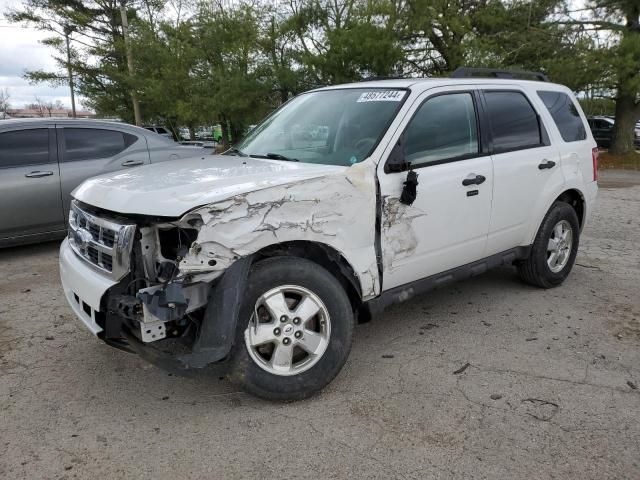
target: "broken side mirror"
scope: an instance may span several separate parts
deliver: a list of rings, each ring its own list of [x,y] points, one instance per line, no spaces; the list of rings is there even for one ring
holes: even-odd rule
[[[407,178],[403,184],[403,188],[400,199],[400,203],[410,206],[413,204],[417,196],[418,174],[414,170],[410,169],[407,174]]]
[[[389,156],[385,165],[385,172],[387,173],[402,172],[408,170],[410,167],[410,163],[406,161],[405,153],[404,149],[405,141],[405,136],[403,133],[400,137],[397,142],[394,146]]]
[[[403,183],[403,188],[400,199],[401,203],[411,206],[415,200],[417,196],[418,175],[411,167],[411,162],[406,161],[405,150],[405,136],[403,133],[394,146],[385,165],[385,172],[388,173],[408,171],[406,180]]]

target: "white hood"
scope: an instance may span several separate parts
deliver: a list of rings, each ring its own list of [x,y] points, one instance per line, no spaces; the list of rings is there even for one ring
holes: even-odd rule
[[[322,165],[234,156],[208,155],[148,165],[95,177],[84,182],[72,192],[72,196],[80,201],[93,206],[119,213],[171,217],[179,217],[193,208],[227,199],[233,196],[270,187],[319,177],[338,172],[346,172],[348,167]]]

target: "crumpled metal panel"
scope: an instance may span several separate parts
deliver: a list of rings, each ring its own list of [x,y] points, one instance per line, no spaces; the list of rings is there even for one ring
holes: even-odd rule
[[[353,165],[344,173],[333,173],[319,177],[235,195],[229,199],[204,206],[189,212],[188,217],[199,216],[203,222],[197,239],[180,263],[181,275],[223,271],[239,258],[245,257],[271,245],[289,241],[311,241],[327,245],[340,252],[349,263],[358,277],[364,300],[380,294],[380,284],[374,244],[376,219],[376,193],[375,164],[368,162]]]

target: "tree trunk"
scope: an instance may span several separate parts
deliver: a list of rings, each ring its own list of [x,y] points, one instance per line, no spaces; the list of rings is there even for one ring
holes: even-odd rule
[[[128,71],[130,77],[133,77],[134,73],[134,68],[133,55],[129,38],[128,27],[128,21],[125,0],[121,0],[120,8],[121,14],[123,34]],[[138,97],[134,87],[132,88],[130,93],[132,102],[135,124],[138,126],[142,126],[142,121]]]
[[[610,148],[610,152],[617,155],[623,155],[635,151],[634,142],[634,132],[637,119],[637,114],[638,106],[636,105],[634,96],[629,94],[619,93],[616,99],[615,116],[615,122],[612,141]],[[619,88],[619,92],[623,89]]]
[[[221,128],[221,138],[220,142],[225,150],[229,148],[229,133],[228,124],[227,120],[225,116],[222,116],[222,121],[220,122]]]
[[[640,50],[638,46],[640,42],[640,8],[636,0],[622,2],[626,21],[626,25],[619,48],[621,53],[628,60],[618,65],[618,74],[615,116],[615,122],[610,152],[617,155],[622,155],[634,152],[634,135],[635,125],[640,115],[640,104],[637,103],[638,89],[637,83],[638,79],[638,71],[637,64],[640,59]],[[632,59],[630,63],[628,58]]]
[[[230,122],[230,128],[232,144],[236,144],[241,140],[244,135],[243,136],[243,131],[244,129],[240,126],[233,122]]]

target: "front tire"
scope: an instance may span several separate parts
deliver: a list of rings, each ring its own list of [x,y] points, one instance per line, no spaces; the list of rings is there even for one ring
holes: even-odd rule
[[[318,264],[305,259],[294,257],[272,257],[259,262],[253,266],[249,276],[247,292],[241,308],[233,354],[230,379],[251,394],[270,400],[298,400],[311,396],[330,383],[343,367],[350,351],[354,325],[354,316],[352,307],[346,293],[337,279]]]
[[[521,277],[526,283],[543,288],[552,288],[561,285],[569,274],[575,261],[579,244],[579,224],[576,212],[570,205],[564,202],[556,201],[547,213],[539,229],[533,244],[529,257],[518,264],[518,270]]]

